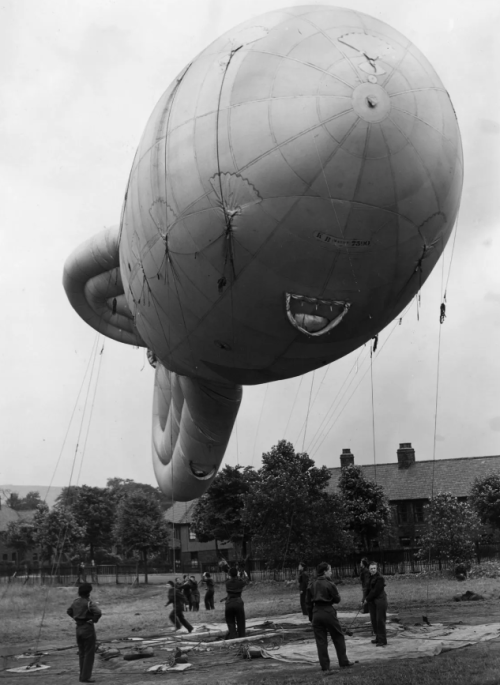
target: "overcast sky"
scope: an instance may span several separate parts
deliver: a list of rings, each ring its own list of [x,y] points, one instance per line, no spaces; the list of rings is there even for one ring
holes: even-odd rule
[[[76,246],[101,229],[119,223],[122,200],[135,150],[153,106],[178,72],[214,39],[240,22],[293,2],[287,0],[3,0],[0,4],[0,217],[2,332],[0,337],[1,441],[0,484],[55,484],[82,483],[103,486],[108,477],[121,477],[154,484],[150,440],[153,374],[143,351],[101,337],[91,385],[86,374],[97,334],[80,320],[67,301],[61,282],[64,260]],[[400,442],[413,442],[418,460],[440,458],[500,454],[500,233],[499,229],[500,59],[500,6],[497,0],[378,0],[342,0],[340,5],[366,12],[388,23],[412,40],[430,60],[451,96],[461,128],[465,161],[465,181],[453,259],[451,238],[444,256],[422,290],[419,321],[414,303],[403,319],[383,330],[371,370],[368,346],[325,369],[284,382],[247,388],[224,463],[260,466],[261,454],[283,437],[309,452],[318,465],[338,466],[342,448],[351,448],[357,463],[392,462]],[[441,329],[439,392],[436,415],[439,305],[447,282],[447,319]]]

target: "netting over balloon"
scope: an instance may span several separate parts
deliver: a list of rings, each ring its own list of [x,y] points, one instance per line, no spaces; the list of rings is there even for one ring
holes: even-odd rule
[[[299,7],[266,14],[223,35],[189,64],[161,98],[147,126],[133,166],[123,214],[121,256],[126,295],[142,337],[168,367],[188,375],[247,383],[262,382],[299,374],[340,357],[366,341],[397,315],[420,287],[443,250],[456,218],[462,183],[462,153],[456,117],[447,92],[426,58],[404,37],[384,23],[357,12],[323,7]],[[295,300],[296,316],[319,332],[344,310],[337,302],[349,304],[349,311],[340,324],[314,337],[290,324],[286,310],[287,293],[309,299]]]

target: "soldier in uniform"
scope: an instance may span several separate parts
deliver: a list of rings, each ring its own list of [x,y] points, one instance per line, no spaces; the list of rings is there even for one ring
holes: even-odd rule
[[[321,562],[317,568],[317,578],[309,583],[307,590],[306,601],[307,606],[312,608],[312,625],[315,637],[319,659],[322,671],[326,674],[334,674],[330,667],[330,661],[328,651],[328,633],[331,637],[337,654],[339,666],[345,668],[354,665],[347,659],[345,637],[338,620],[336,611],[332,604],[340,603],[340,597],[337,589],[331,580],[332,571],[330,565],[326,562]]]
[[[385,588],[385,580],[378,570],[377,562],[370,562],[369,568],[370,576],[370,580],[367,593],[364,600],[364,604],[368,607],[370,615],[372,627],[375,638],[372,642],[378,646],[383,646],[387,645],[386,627],[386,616],[388,603]]]
[[[241,638],[245,637],[246,622],[245,617],[244,604],[241,595],[247,583],[246,579],[239,576],[237,567],[229,568],[229,577],[226,581],[226,586],[227,596],[225,599],[225,618],[229,632],[229,639]]]
[[[300,602],[301,610],[303,615],[308,615],[306,604],[306,595],[307,589],[309,582],[309,577],[305,570],[305,566],[303,562],[299,562],[298,569],[299,574],[298,578],[300,597]]]
[[[96,636],[94,624],[98,622],[102,614],[101,610],[95,603],[90,600],[90,594],[93,589],[91,583],[82,583],[78,589],[78,597],[67,610],[67,614],[75,620],[76,624],[76,636],[78,648],[80,673],[79,682],[96,682],[91,678],[94,661],[96,648]]]
[[[168,593],[168,601],[164,606],[175,605],[169,616],[170,619],[174,624],[177,631],[183,626],[187,629],[190,634],[193,630],[193,627],[184,616],[184,612],[186,601],[185,597],[181,590],[176,587],[173,581],[167,581]]]

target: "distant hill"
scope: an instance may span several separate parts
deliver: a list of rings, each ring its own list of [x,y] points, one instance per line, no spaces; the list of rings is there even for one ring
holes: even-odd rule
[[[47,494],[48,485],[24,485],[4,484],[0,484],[0,498],[3,503],[10,492],[17,492],[22,499],[31,491],[39,492],[41,499],[46,501],[49,507],[53,506],[56,499],[64,488],[60,486],[51,486],[51,487]]]

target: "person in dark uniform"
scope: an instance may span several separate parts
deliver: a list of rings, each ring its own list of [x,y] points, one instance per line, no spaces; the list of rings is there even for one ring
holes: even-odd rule
[[[241,595],[247,583],[246,579],[239,576],[238,569],[233,567],[229,569],[229,577],[226,581],[226,587],[227,595],[225,599],[225,618],[229,631],[229,639],[232,639],[245,637],[245,630],[246,626],[245,617],[244,604]]]
[[[184,618],[184,610],[186,602],[186,599],[182,592],[176,587],[173,581],[167,581],[168,591],[168,601],[164,606],[174,605],[174,609],[170,613],[169,617],[171,621],[175,626],[176,630],[179,630],[183,626],[187,629],[190,634],[193,630],[193,626]]]
[[[192,605],[193,607],[192,598],[192,585],[188,576],[189,575],[183,575],[182,591],[187,601],[188,609],[190,611],[192,611]]]
[[[192,611],[199,611],[200,595],[198,583],[194,575],[189,577],[191,585]]]
[[[301,561],[298,566],[298,570],[299,574],[298,577],[300,604],[303,615],[308,615],[308,611],[306,605],[306,595],[307,589],[309,582],[309,577],[305,570],[305,564]]]
[[[91,583],[82,583],[78,589],[78,597],[67,610],[67,614],[75,620],[76,624],[76,637],[78,648],[80,673],[79,682],[96,682],[91,678],[94,661],[96,648],[96,636],[94,624],[98,622],[101,617],[102,613],[98,605],[90,600],[90,594],[93,589]]]
[[[364,600],[364,604],[368,606],[373,632],[376,638],[371,642],[379,646],[383,646],[387,645],[386,627],[386,616],[388,603],[385,588],[385,580],[378,570],[377,562],[370,562],[369,568],[370,580],[367,593]]]
[[[368,592],[370,581],[371,576],[369,570],[369,562],[366,557],[361,559],[361,566],[359,576],[362,588],[362,598],[361,602],[362,606],[362,613],[368,613],[368,606],[364,602],[366,595]]]
[[[206,591],[204,599],[205,607],[208,610],[214,610],[214,582],[209,572],[205,572],[203,575],[203,581],[206,586]]]
[[[312,608],[312,625],[315,637],[318,655],[322,671],[329,674],[334,673],[330,668],[330,661],[328,651],[328,635],[329,633],[335,648],[340,668],[350,667],[354,664],[347,659],[345,637],[338,620],[336,611],[332,604],[340,603],[340,597],[337,589],[331,580],[332,571],[330,565],[326,562],[321,562],[317,568],[317,578],[309,583],[306,596],[306,605]]]

